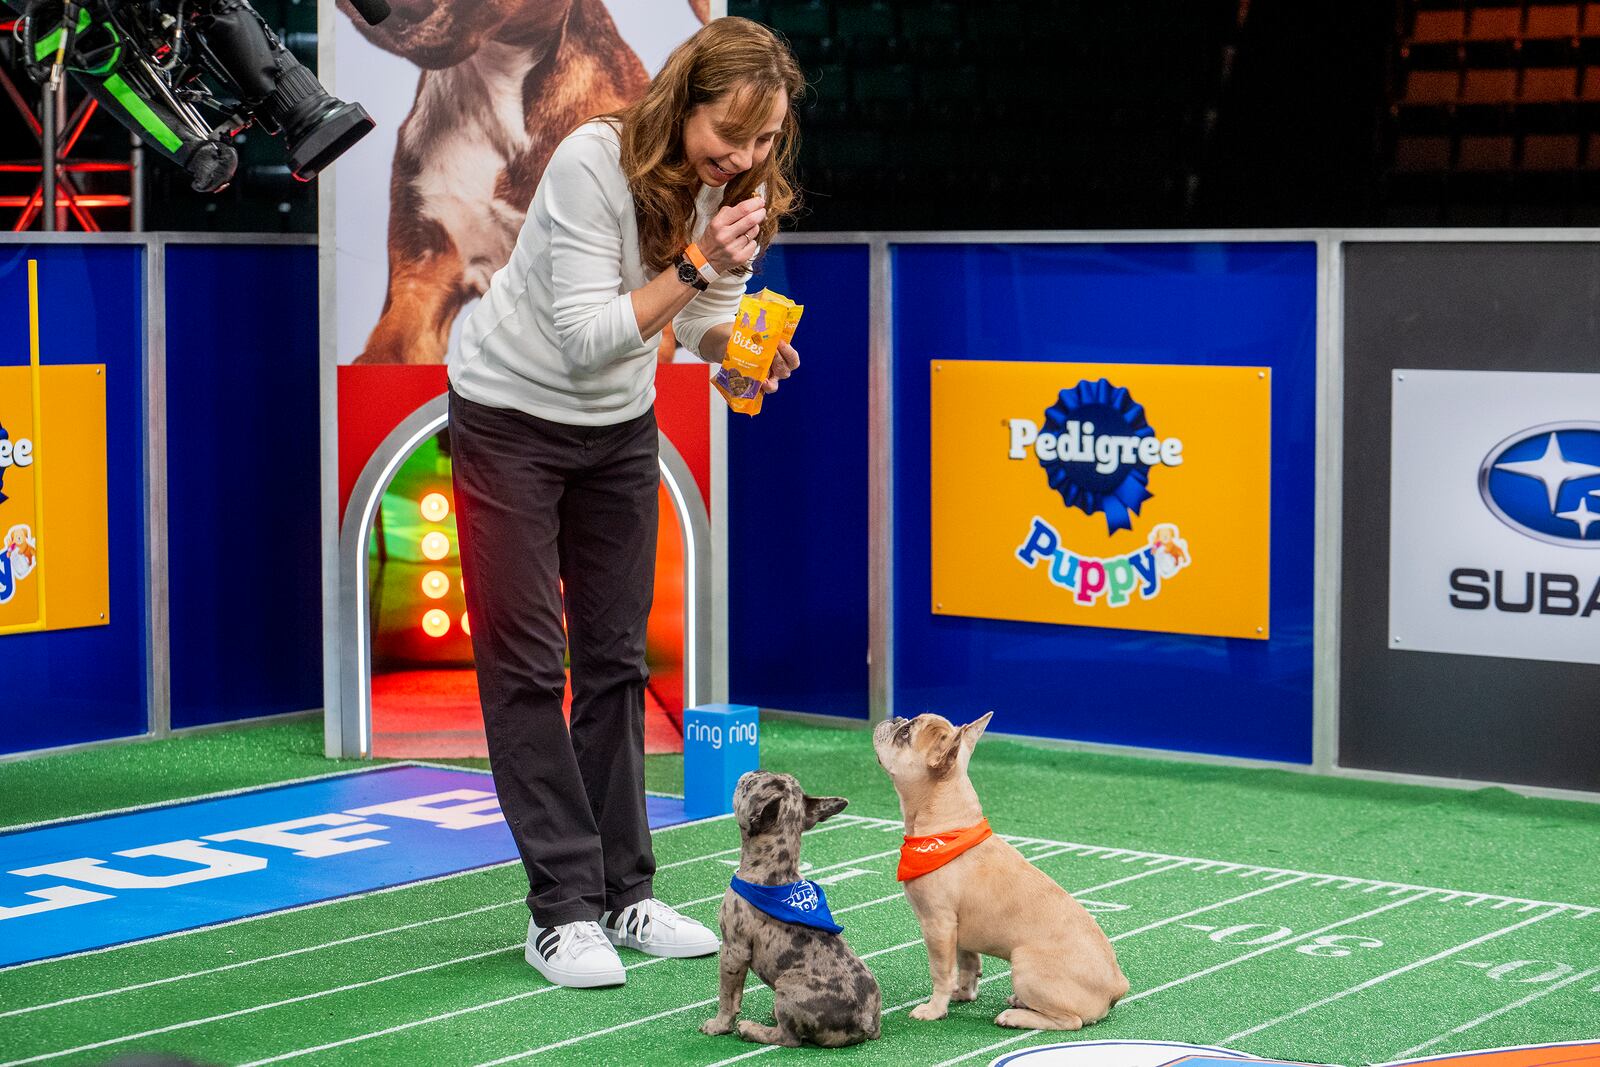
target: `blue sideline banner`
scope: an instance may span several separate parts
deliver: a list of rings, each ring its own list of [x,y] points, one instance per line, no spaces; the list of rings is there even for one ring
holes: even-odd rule
[[[336,776],[220,797],[36,827],[0,836],[0,967],[125,943],[504,863],[518,857],[488,776],[484,773],[406,765]],[[681,800],[650,797],[649,812],[652,829],[685,821]]]
[[[1318,250],[1316,242],[959,243],[891,244],[893,388],[893,704],[898,715],[935,711],[961,723],[993,710],[995,730],[1030,736],[1305,764],[1313,759],[1316,601]],[[1170,453],[1128,449],[1156,434]],[[945,385],[952,367],[968,368],[965,380]],[[1093,432],[1094,463],[1079,461]]]

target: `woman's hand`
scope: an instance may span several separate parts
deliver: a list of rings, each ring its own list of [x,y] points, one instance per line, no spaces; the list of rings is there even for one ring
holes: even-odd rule
[[[781,342],[774,358],[767,379],[763,381],[761,388],[764,393],[770,395],[778,390],[780,381],[788,378],[800,365],[799,353],[791,345]]]
[[[701,252],[720,275],[747,263],[755,256],[758,248],[755,238],[767,213],[765,200],[759,196],[754,196],[740,203],[722,208],[711,219],[705,232],[696,242]]]

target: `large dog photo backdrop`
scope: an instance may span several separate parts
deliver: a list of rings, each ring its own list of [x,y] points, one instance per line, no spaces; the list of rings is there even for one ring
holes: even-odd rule
[[[557,142],[586,118],[619,108],[640,96],[669,51],[707,19],[709,0],[393,0],[391,17],[370,27],[341,1],[334,39],[337,83],[360,93],[380,127],[342,160],[335,173],[339,361],[440,364],[458,339],[462,312],[485,291],[491,277],[508,259],[538,181]]]

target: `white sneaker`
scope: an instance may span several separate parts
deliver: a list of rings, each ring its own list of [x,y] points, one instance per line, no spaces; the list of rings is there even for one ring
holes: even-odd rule
[[[698,957],[716,953],[721,946],[718,937],[704,925],[680,913],[656,898],[648,898],[620,910],[603,914],[600,921],[606,936],[612,944],[637,950],[651,955],[677,958]]]
[[[524,959],[552,983],[564,987],[585,988],[625,984],[626,976],[621,960],[596,923],[592,921],[577,921],[548,928],[540,927],[530,918]]]

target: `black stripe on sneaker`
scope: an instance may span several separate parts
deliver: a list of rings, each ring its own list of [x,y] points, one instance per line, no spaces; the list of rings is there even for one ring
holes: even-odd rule
[[[535,948],[547,961],[552,955],[559,943],[559,936],[553,927],[544,931],[535,941]]]

